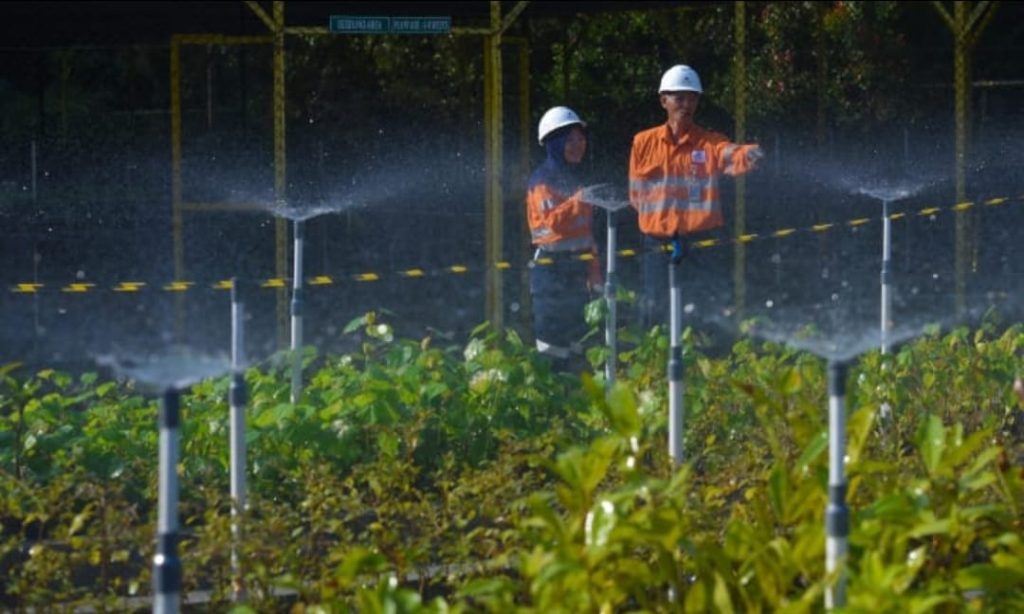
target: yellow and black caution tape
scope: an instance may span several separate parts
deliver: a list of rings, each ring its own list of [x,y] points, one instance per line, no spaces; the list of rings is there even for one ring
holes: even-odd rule
[[[121,292],[132,293],[141,291],[147,284],[143,282],[125,281],[123,282],[119,282],[113,289],[114,292]]]
[[[86,293],[95,287],[95,284],[91,283],[85,283],[78,282],[74,283],[71,283],[63,287],[60,291],[67,293]]]
[[[18,294],[39,294],[52,288],[67,294],[89,294],[104,290],[125,294],[139,294],[151,288],[159,288],[162,292],[184,293],[196,288],[207,288],[217,290],[230,290],[234,284],[230,279],[207,283],[188,280],[175,280],[165,283],[152,284],[142,281],[119,281],[114,284],[102,286],[98,283],[81,281],[64,284],[50,284],[39,282],[21,282],[9,287],[10,292]],[[793,238],[804,233],[824,234],[838,228],[856,228],[879,220],[879,217],[859,217],[842,222],[817,223],[805,228],[788,227],[766,232],[742,234],[730,239],[707,239],[691,242],[691,248],[706,249],[736,244],[746,244],[761,240]],[[307,285],[314,287],[331,286],[350,280],[359,283],[377,282],[389,277],[396,277],[412,279],[434,277],[445,275],[465,275],[474,269],[468,265],[456,263],[436,269],[412,268],[396,271],[390,274],[368,271],[339,276],[317,275],[307,280]],[[942,212],[962,213],[978,206],[993,207],[1002,206],[1012,202],[1024,202],[1024,194],[1014,197],[1002,196],[980,201],[968,201],[956,203],[948,207],[927,206],[919,209],[889,213],[889,219],[894,221],[911,216],[934,218]],[[267,289],[288,288],[290,280],[281,276],[258,281],[259,287]],[[643,253],[643,249],[627,247],[617,250],[618,257],[629,258],[636,257]],[[513,263],[502,260],[495,263],[495,268],[500,271],[513,269]],[[546,266],[555,263],[552,258],[542,257],[533,261],[533,265]],[[593,253],[584,253],[575,257],[588,262],[596,257]],[[666,244],[659,246],[662,251],[670,251],[671,245]]]
[[[170,292],[184,292],[188,290],[196,284],[190,281],[173,281],[163,286],[163,290]]]

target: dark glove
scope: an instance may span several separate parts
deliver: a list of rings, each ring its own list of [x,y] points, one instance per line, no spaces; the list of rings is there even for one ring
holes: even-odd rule
[[[671,261],[673,265],[679,265],[683,260],[685,253],[685,248],[681,237],[674,237],[671,242]]]

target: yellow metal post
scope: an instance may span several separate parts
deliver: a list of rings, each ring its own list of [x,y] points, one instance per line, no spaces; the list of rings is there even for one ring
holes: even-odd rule
[[[987,1],[978,2],[972,9],[970,2],[958,0],[953,2],[953,15],[948,12],[942,2],[935,0],[933,6],[950,29],[954,40],[954,70],[955,136],[955,181],[956,199],[957,203],[967,201],[966,182],[966,166],[970,140],[971,56],[971,52],[981,33],[990,22],[998,3]],[[966,305],[966,286],[967,266],[972,250],[970,243],[970,210],[956,212],[955,231],[955,266],[954,279],[956,312],[962,313]]]
[[[956,187],[956,203],[967,202],[967,161],[971,138],[971,51],[992,18],[998,2],[980,1],[971,9],[971,2],[954,1],[952,16],[941,1],[934,0],[932,4],[953,35],[953,100],[955,120],[956,156],[953,170]],[[967,271],[972,249],[970,241],[971,210],[957,211],[954,235],[954,251],[955,259],[953,278],[956,312],[961,313],[965,310],[967,297]]]
[[[502,151],[503,147],[502,130],[502,106],[501,25],[501,3],[493,0],[490,4],[492,33],[484,37],[484,109],[486,173],[485,202],[485,306],[487,319],[495,330],[503,329],[503,304],[501,274],[495,264],[501,260],[503,231]]]
[[[496,264],[502,260],[503,242],[503,120],[501,46],[504,33],[525,9],[530,2],[518,1],[503,19],[501,11],[501,2],[490,1],[490,28],[453,28],[453,34],[484,35],[484,153],[486,162],[485,195],[485,316],[495,330],[503,329],[503,287],[501,273]],[[528,91],[528,72],[524,73],[527,62],[522,60],[524,54],[528,54],[524,40],[520,58],[520,112],[521,124],[528,126],[529,120]],[[521,166],[528,165],[528,150],[521,154]]]
[[[735,3],[735,21],[734,25],[735,39],[734,68],[735,102],[735,142],[742,143],[745,139],[747,109],[746,90],[746,68],[745,47],[746,41],[745,2],[741,0]],[[746,291],[745,280],[745,243],[737,240],[734,244],[734,299],[738,317],[742,318],[745,306]],[[745,214],[745,204],[746,183],[744,177],[738,176],[736,182],[734,229],[734,236],[739,237],[746,235]]]
[[[970,89],[969,49],[967,45],[967,9],[966,2],[956,1],[954,5],[954,60],[955,112],[956,123],[955,134],[955,176],[956,202],[963,202],[966,198],[966,174],[965,169],[967,156]],[[965,306],[966,278],[966,265],[969,248],[967,244],[968,232],[966,215],[960,211],[955,218],[955,292],[957,313],[961,313]]]
[[[184,268],[184,249],[182,199],[182,122],[180,53],[182,48],[178,36],[171,36],[169,77],[170,85],[170,106],[172,161],[172,220],[174,276],[175,280],[183,280],[185,275]],[[175,333],[180,336],[184,328],[184,296],[179,292],[175,304]]]
[[[519,123],[520,127],[519,138],[519,184],[523,190],[523,202],[525,202],[525,194],[530,174],[530,147],[532,143],[531,135],[532,131],[530,112],[530,50],[527,38],[523,38],[518,43]],[[527,326],[532,320],[532,307],[529,289],[529,271],[525,266],[522,270],[520,298],[522,321]],[[528,228],[524,221],[520,235],[524,253],[529,254],[532,242]]]
[[[816,126],[818,155],[824,154],[826,141],[827,67],[825,17],[827,10],[827,5],[823,3],[815,3],[815,39],[817,79],[817,121]]]
[[[284,1],[273,1],[274,42],[273,65],[273,116],[274,138],[274,167],[275,173],[274,186],[275,198],[282,202],[286,197],[286,159],[285,136],[285,67],[284,44],[285,36]],[[287,278],[287,222],[279,217],[275,223],[275,269],[277,278]],[[278,327],[278,347],[285,347],[288,343],[289,326],[287,289],[282,287],[276,290],[276,307]]]

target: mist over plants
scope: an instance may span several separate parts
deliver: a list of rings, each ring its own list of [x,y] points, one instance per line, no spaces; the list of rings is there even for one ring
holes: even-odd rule
[[[0,7],[9,46],[0,48],[0,551],[0,607],[15,611],[148,609],[153,593],[162,446],[160,395],[180,392],[179,542],[186,607],[231,611],[345,612],[817,611],[841,574],[849,611],[1024,611],[1024,400],[1014,392],[1024,374],[1020,244],[1024,91],[1019,60],[1024,6],[1012,3],[829,2],[527,4],[503,34],[500,234],[488,238],[485,79],[486,3],[451,4],[453,33],[425,36],[286,33],[284,51],[283,150],[275,152],[273,45],[209,41],[179,46],[180,124],[173,117],[170,36],[151,22],[199,15],[167,3],[108,9],[135,21],[135,32],[84,27],[101,7],[72,2]],[[626,177],[633,135],[666,120],[656,90],[665,69],[684,62],[698,70],[704,86],[696,123],[763,148],[758,171],[720,185],[726,225],[686,245],[682,271],[684,464],[667,449],[669,334],[662,315],[641,326],[647,275],[642,262],[660,249],[643,244]],[[616,349],[604,344],[609,305],[597,292],[586,308],[585,361],[565,371],[534,350],[527,263],[533,258],[523,206],[527,177],[545,155],[536,138],[540,114],[554,105],[569,105],[585,119],[589,146],[581,169],[603,267],[608,215],[618,231]],[[825,569],[831,496],[829,369],[847,367],[844,468],[850,549],[838,573]],[[267,35],[266,25],[242,2],[227,14],[215,2],[195,28],[235,36]],[[249,502],[232,500],[231,403],[243,402]],[[967,6],[967,102],[955,100],[953,19]],[[289,26],[317,26],[306,16],[348,9],[287,1]],[[504,326],[487,324],[487,274],[498,272]],[[245,323],[241,365],[227,362],[238,322]],[[248,288],[243,316],[232,322],[232,289]],[[957,108],[963,112],[964,164],[957,166]],[[287,324],[298,315],[305,332],[289,350]],[[172,163],[173,126],[180,127],[181,169]],[[617,364],[613,386],[603,371],[612,351]],[[180,211],[171,208],[180,176]]]

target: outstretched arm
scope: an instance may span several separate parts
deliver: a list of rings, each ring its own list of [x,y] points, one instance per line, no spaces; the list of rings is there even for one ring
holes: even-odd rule
[[[557,230],[563,228],[585,215],[588,220],[592,213],[591,206],[583,202],[580,190],[568,197],[557,192],[545,183],[539,183],[532,188],[529,196],[531,204],[531,216],[536,216],[536,220],[545,226]]]
[[[735,176],[747,173],[755,169],[759,160],[764,157],[763,151],[758,144],[748,144],[742,145],[723,140],[715,145],[717,156],[722,166],[722,173]]]

